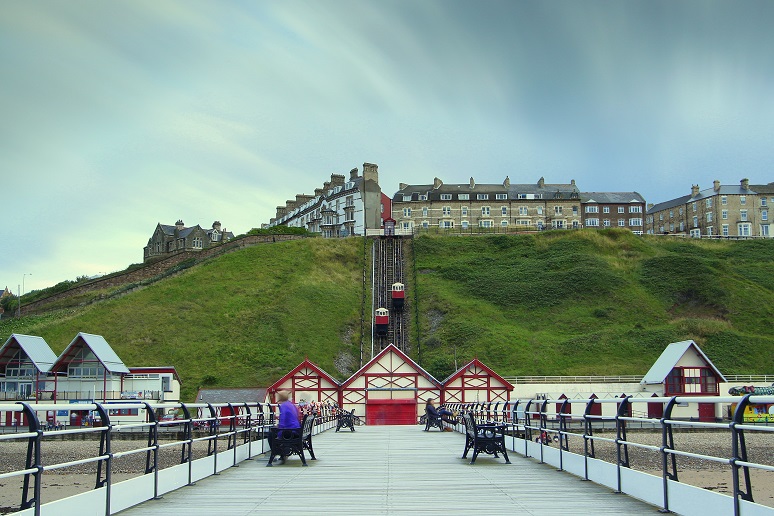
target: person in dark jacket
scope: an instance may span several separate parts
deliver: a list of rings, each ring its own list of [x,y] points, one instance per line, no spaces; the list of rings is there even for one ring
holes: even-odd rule
[[[441,419],[442,421],[452,425],[454,425],[458,422],[453,419],[454,413],[443,407],[437,409],[434,404],[435,400],[434,398],[428,398],[426,405],[426,409],[428,416],[435,418]],[[452,431],[452,428],[445,428],[444,431]]]

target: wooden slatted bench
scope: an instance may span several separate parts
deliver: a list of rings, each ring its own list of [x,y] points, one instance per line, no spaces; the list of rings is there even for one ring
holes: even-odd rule
[[[462,417],[466,432],[466,439],[464,452],[461,458],[466,458],[469,451],[473,449],[473,455],[470,464],[474,464],[479,453],[484,453],[498,457],[498,453],[502,453],[505,459],[506,463],[510,464],[504,439],[506,425],[494,423],[483,424],[477,425],[470,412],[464,412]]]
[[[315,414],[309,414],[304,416],[300,429],[279,429],[275,427],[270,428],[270,443],[271,451],[267,466],[271,466],[276,457],[288,457],[291,455],[298,455],[301,459],[303,466],[307,466],[304,450],[308,451],[312,460],[316,460],[312,445],[312,431],[314,427]]]

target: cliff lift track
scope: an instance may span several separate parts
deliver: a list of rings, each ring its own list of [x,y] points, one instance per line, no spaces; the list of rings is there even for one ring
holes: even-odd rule
[[[391,288],[393,283],[399,282],[404,284],[404,243],[402,238],[375,238],[373,242],[372,253],[373,257],[372,290],[372,314],[377,308],[384,307],[390,311],[388,331],[385,337],[375,335],[372,323],[372,356],[391,343],[404,352],[409,353],[409,342],[407,318],[408,310],[406,305],[402,311],[395,311],[392,305]]]

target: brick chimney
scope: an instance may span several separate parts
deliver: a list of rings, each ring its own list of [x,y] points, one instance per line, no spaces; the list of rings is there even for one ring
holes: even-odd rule
[[[538,181],[537,185],[539,188],[543,188],[545,184],[544,177],[541,177]]]
[[[745,178],[740,181],[741,187],[744,190],[748,190],[749,188],[749,179]]]
[[[378,184],[378,166],[375,164],[367,163],[363,163],[363,178],[367,181],[372,181]]]
[[[220,221],[214,221],[212,227],[212,229],[219,231],[221,230],[221,225]]]
[[[342,174],[331,174],[331,183],[333,187],[340,186],[344,185],[345,181],[345,176]]]
[[[720,190],[720,181],[718,180],[714,180],[713,183],[713,189],[715,192],[719,192]]]
[[[433,188],[436,189],[440,188],[443,184],[442,180],[441,180],[437,177],[434,178]]]
[[[406,189],[409,185],[405,183],[399,183],[399,190],[403,190]]]
[[[181,218],[175,223],[176,227],[179,231],[184,229],[184,224]]]
[[[505,181],[504,179],[503,185],[505,188],[509,188],[510,186],[510,181],[509,176],[506,176]]]
[[[470,187],[472,190],[475,186],[475,182],[473,177],[470,177]]]
[[[697,185],[692,185],[691,196],[691,197],[695,197],[699,195],[699,186]]]
[[[356,167],[350,170],[350,181],[351,181],[358,178],[358,168]]]
[[[321,188],[316,188],[314,191],[316,197],[322,196],[324,194],[324,190]]]

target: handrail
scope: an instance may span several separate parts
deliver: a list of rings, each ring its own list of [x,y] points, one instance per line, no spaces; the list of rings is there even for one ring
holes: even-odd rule
[[[19,510],[34,508],[34,514],[39,516],[41,508],[41,473],[48,471],[97,462],[95,489],[106,487],[105,514],[110,514],[110,495],[112,484],[113,459],[142,453],[146,454],[146,464],[143,474],[154,476],[153,495],[148,498],[159,498],[159,450],[181,446],[180,464],[188,463],[188,485],[192,485],[192,443],[207,442],[207,455],[213,456],[213,468],[211,474],[218,474],[217,453],[233,450],[233,467],[238,466],[237,448],[240,443],[248,445],[247,461],[252,458],[252,441],[265,439],[269,429],[278,419],[278,405],[266,403],[155,403],[143,401],[128,401],[118,404],[91,403],[66,406],[68,410],[95,412],[99,414],[102,426],[44,430],[38,414],[65,409],[64,405],[52,403],[29,404],[25,402],[0,404],[0,413],[9,412],[22,413],[27,427],[24,432],[0,433],[0,444],[5,441],[27,440],[26,464],[13,471],[0,473],[0,479],[23,476],[22,496]],[[58,463],[44,463],[42,451],[47,439],[74,434],[99,434],[99,452],[89,457]],[[147,433],[147,445],[127,451],[112,452],[111,443],[115,436],[128,431]],[[327,403],[315,404],[315,434],[335,427],[335,407]],[[145,414],[146,422],[135,421],[125,424],[112,424],[109,410],[132,409]],[[171,409],[183,411],[184,417],[168,421],[158,419],[155,413]],[[173,440],[160,442],[160,436],[170,435]],[[181,430],[179,434],[169,434],[170,430]],[[195,429],[204,435],[193,435]],[[219,445],[225,445],[225,450],[219,450]]]
[[[504,377],[505,380],[513,385],[550,383],[574,384],[581,383],[641,383],[643,376],[629,375],[596,376],[590,375],[562,376],[545,376],[533,375],[531,376]],[[770,384],[774,383],[774,375],[768,374],[749,374],[747,375],[725,375],[726,383],[743,384],[749,385],[754,383],[763,384]]]
[[[628,450],[630,446],[661,454],[663,494],[663,512],[669,512],[669,498],[668,481],[678,481],[677,458],[684,457],[731,465],[734,506],[734,516],[740,515],[740,500],[754,502],[749,470],[774,471],[774,465],[749,461],[745,433],[758,432],[769,436],[774,430],[774,426],[744,424],[743,415],[746,407],[753,404],[774,404],[774,395],[747,395],[743,397],[735,396],[716,397],[706,396],[697,397],[685,396],[642,398],[627,397],[606,399],[516,399],[501,403],[448,403],[447,408],[471,413],[475,421],[497,420],[506,422],[515,444],[518,437],[524,440],[524,455],[530,457],[527,443],[532,441],[533,430],[539,436],[534,440],[540,444],[540,461],[543,462],[543,449],[553,441],[559,441],[559,470],[563,470],[562,453],[570,452],[568,436],[583,438],[582,452],[585,461],[584,472],[585,480],[589,479],[589,459],[595,459],[594,442],[613,443],[616,447],[616,463],[618,475],[618,491],[621,491],[621,468],[631,468]],[[725,430],[729,437],[732,451],[729,457],[721,457],[677,449],[673,437],[674,428]],[[691,421],[672,417],[673,408],[687,403],[737,404],[733,419],[726,422],[711,422]],[[661,447],[634,442],[627,439],[627,429],[638,422],[642,425],[661,430]],[[663,403],[662,418],[634,417],[633,405]],[[617,404],[615,415],[592,414],[594,405]],[[594,435],[594,431],[604,427],[605,423],[612,423],[616,437]],[[583,415],[572,414],[567,409],[572,404],[584,404]],[[569,419],[582,430],[572,430],[569,425]]]

